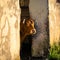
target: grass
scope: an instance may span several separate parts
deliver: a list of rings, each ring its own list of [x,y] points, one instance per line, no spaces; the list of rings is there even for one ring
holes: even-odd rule
[[[57,44],[59,45],[55,44],[50,48],[50,52],[48,57],[49,59],[50,60],[60,60],[60,43]]]

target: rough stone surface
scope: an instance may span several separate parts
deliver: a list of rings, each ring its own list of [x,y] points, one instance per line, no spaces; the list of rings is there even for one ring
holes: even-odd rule
[[[20,25],[20,13],[19,4],[19,0],[0,0],[0,60],[19,60],[20,56],[19,58],[20,44],[20,36],[19,32],[20,28],[19,29]]]
[[[50,32],[50,43],[51,47],[55,42],[57,45],[60,39],[60,3],[58,2],[56,1],[58,0],[50,0],[48,1],[49,5],[49,22],[50,28],[49,26]]]

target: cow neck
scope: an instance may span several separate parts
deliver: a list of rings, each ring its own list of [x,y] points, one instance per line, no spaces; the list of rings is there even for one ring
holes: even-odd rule
[[[20,31],[21,38],[21,42],[25,39],[26,35],[26,31],[24,34],[24,31]]]

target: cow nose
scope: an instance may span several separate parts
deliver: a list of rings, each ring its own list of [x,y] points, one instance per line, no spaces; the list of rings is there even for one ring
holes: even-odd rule
[[[34,29],[32,31],[34,35],[36,33],[36,29]]]

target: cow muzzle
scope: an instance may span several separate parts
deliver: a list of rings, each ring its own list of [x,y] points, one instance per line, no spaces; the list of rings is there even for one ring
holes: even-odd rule
[[[31,32],[31,34],[36,34],[36,29],[32,29]]]

